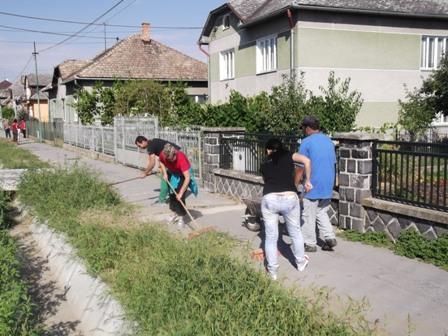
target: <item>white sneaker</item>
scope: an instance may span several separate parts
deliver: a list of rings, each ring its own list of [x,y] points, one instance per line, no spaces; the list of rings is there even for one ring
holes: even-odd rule
[[[185,225],[185,223],[183,217],[178,217],[177,221],[176,221],[178,229],[182,229]]]
[[[177,222],[178,218],[178,217],[175,213],[174,215],[170,215],[167,220],[167,221],[169,224],[173,224],[173,223]]]
[[[270,277],[273,281],[276,281],[278,277],[277,274],[269,272],[268,273]]]
[[[301,261],[297,261],[297,268],[300,272],[304,271],[307,266],[309,262],[309,257],[306,255],[304,255],[303,259]]]

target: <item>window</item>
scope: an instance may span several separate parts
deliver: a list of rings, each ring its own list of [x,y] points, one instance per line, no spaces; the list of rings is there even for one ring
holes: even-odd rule
[[[257,73],[262,73],[277,70],[277,37],[270,37],[257,41]]]
[[[228,29],[230,26],[230,15],[224,15],[223,18],[222,22],[223,30]]]
[[[441,60],[446,51],[447,45],[447,37],[443,37],[423,36],[421,46],[422,46],[421,55],[421,68],[430,70],[438,68]]]
[[[220,53],[220,79],[222,80],[233,79],[234,77],[235,60],[234,59],[235,53],[233,49],[232,50],[228,50]]]

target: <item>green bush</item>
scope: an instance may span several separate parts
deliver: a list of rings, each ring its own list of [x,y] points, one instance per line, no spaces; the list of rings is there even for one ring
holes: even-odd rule
[[[232,242],[221,234],[205,234],[189,242],[173,238],[168,232],[158,226],[150,225],[132,227],[129,218],[113,218],[114,208],[121,205],[118,196],[103,183],[97,181],[88,171],[79,168],[71,171],[44,172],[26,175],[20,187],[21,201],[32,206],[42,219],[48,219],[48,224],[66,234],[71,243],[87,263],[89,271],[102,277],[110,286],[125,308],[130,318],[138,323],[138,334],[147,335],[339,335],[370,334],[370,328],[359,330],[351,326],[352,319],[339,318],[329,313],[324,303],[319,304],[291,291],[284,290],[270,281],[264,274],[254,271],[250,265],[242,261],[238,261],[229,256]],[[114,225],[115,221],[123,222],[124,227]]]

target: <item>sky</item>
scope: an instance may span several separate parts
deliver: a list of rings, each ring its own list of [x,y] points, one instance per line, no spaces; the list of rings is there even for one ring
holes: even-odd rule
[[[67,59],[89,59],[104,51],[104,26],[92,26],[79,35],[87,36],[72,39],[66,43],[45,51],[44,49],[52,46],[68,37],[24,31],[20,31],[16,28],[67,34],[73,34],[87,25],[44,21],[22,18],[0,14],[0,80],[7,79],[12,82],[18,79],[20,75],[34,72],[34,60],[30,59],[33,51],[33,41],[36,41],[38,72],[52,74],[53,68],[58,64]],[[197,44],[200,35],[201,29],[181,29],[177,27],[197,27],[202,28],[210,11],[222,5],[226,0],[125,0],[104,17],[97,22],[101,23],[134,26],[136,27],[106,27],[107,47],[112,46],[116,41],[116,37],[121,39],[139,32],[141,23],[146,21],[151,24],[151,37],[158,41],[163,43],[197,59],[205,61],[205,56],[199,50]],[[115,5],[120,0],[0,0],[0,11],[14,14],[71,21],[91,22]],[[176,29],[168,29],[162,27],[176,27]]]

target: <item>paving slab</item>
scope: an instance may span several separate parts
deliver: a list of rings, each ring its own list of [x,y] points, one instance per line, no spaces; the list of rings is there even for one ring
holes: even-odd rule
[[[333,294],[358,300],[367,299],[371,307],[367,314],[368,318],[379,323],[392,335],[448,335],[448,272],[428,264],[395,255],[386,249],[372,247],[339,239],[337,247],[334,252],[319,251],[310,255],[310,263],[305,272],[298,272],[290,261],[289,237],[284,236],[279,246],[283,255],[280,259],[280,278],[287,286],[308,285],[327,287],[332,289]],[[263,243],[260,233],[251,232],[242,226],[243,206],[229,197],[205,192],[201,190],[197,198],[190,196],[187,201],[189,207],[193,209],[197,222],[204,226],[213,225],[216,229],[227,233],[233,237],[246,241],[255,249],[261,247]],[[134,177],[140,174],[138,170],[120,165],[82,158],[76,153],[47,145],[37,143],[21,145],[37,155],[43,160],[62,165],[73,164],[78,161],[96,170],[105,181],[114,182]],[[117,185],[117,189],[126,201],[143,206],[145,216],[149,218],[162,219],[168,212],[166,207],[152,205],[158,196],[159,179],[153,176],[144,179]]]

